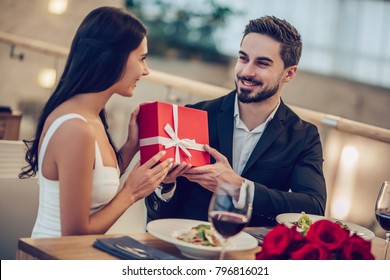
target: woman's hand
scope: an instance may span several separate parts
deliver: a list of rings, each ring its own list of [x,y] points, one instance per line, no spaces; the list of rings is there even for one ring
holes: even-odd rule
[[[162,182],[166,184],[169,184],[175,182],[177,177],[178,177],[185,173],[190,169],[191,169],[192,165],[184,162],[180,163],[181,164],[173,163],[173,165],[171,169],[170,169],[167,175]]]
[[[139,106],[137,106],[133,112],[131,114],[129,123],[128,128],[128,136],[125,145],[126,145],[133,147],[137,152],[139,149],[139,130],[137,118],[138,118],[139,110]]]
[[[129,174],[125,182],[123,191],[128,192],[128,198],[130,198],[131,196],[130,205],[152,193],[160,184],[166,176],[168,172],[171,168],[173,164],[173,160],[174,159],[170,158],[160,163],[157,162],[166,154],[165,150],[157,154],[150,159],[141,166],[139,161],[133,169]]]
[[[137,106],[131,114],[131,115],[128,128],[128,136],[125,145],[129,145],[134,146],[137,152],[139,149],[139,133],[138,118],[140,107],[141,105],[151,103],[149,102],[144,102]]]
[[[119,161],[119,165],[121,172],[121,174],[123,174],[137,152],[138,152],[139,148],[139,129],[137,120],[139,112],[139,106],[137,106],[135,110],[131,113],[131,115],[128,127],[128,136],[126,141],[122,147],[120,148],[119,152],[121,156],[121,160]]]

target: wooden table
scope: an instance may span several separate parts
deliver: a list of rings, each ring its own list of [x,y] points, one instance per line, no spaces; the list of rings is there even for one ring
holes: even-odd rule
[[[96,235],[70,236],[58,238],[20,238],[18,244],[16,259],[25,259],[60,260],[109,260],[118,259],[118,258],[105,252],[95,248],[92,245],[97,238],[119,237],[126,234],[116,234],[114,235]],[[133,233],[127,235],[146,245],[182,258],[185,258],[176,247],[175,245],[169,243],[156,238],[148,233]],[[227,259],[254,259],[255,253],[259,251],[261,247],[249,250],[236,252],[229,252],[225,255]]]
[[[119,237],[125,234],[116,234],[114,235],[96,235],[70,236],[58,238],[20,238],[18,242],[18,247],[16,259],[36,259],[51,260],[55,259],[62,260],[112,260],[118,258],[105,252],[95,248],[92,245],[97,238]],[[146,245],[152,247],[179,257],[184,258],[178,249],[174,245],[153,237],[150,233],[133,233],[127,235]],[[249,260],[254,259],[256,253],[262,248],[261,247],[250,250],[235,252],[227,252],[226,259],[238,259]],[[372,251],[376,259],[383,259],[385,239],[375,237],[372,241]],[[390,259],[390,253],[388,253],[387,259]]]

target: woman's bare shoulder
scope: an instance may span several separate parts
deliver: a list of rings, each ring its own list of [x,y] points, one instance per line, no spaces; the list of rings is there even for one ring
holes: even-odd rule
[[[76,143],[80,141],[84,142],[85,141],[95,141],[96,136],[95,133],[93,126],[89,124],[86,120],[78,118],[72,118],[63,123],[58,129],[57,134],[62,138],[68,139],[71,143]]]

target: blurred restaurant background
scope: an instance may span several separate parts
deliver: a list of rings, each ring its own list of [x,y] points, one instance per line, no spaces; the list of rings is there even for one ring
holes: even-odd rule
[[[138,84],[135,94],[132,98],[114,96],[106,108],[111,132],[118,147],[123,143],[127,134],[127,126],[130,114],[139,103],[147,101],[161,101],[183,105],[220,96],[234,88],[233,71],[244,27],[248,20],[266,15],[274,15],[289,21],[298,29],[303,39],[303,52],[297,77],[286,86],[282,98],[304,118],[316,124],[319,128],[324,150],[324,167],[328,191],[326,216],[355,223],[368,228],[380,237],[384,237],[384,232],[376,221],[374,211],[375,200],[382,182],[390,179],[390,59],[390,0],[250,0],[235,1],[221,0],[40,0],[0,0],[0,109],[0,132],[7,127],[3,118],[8,108],[19,126],[8,140],[31,139],[40,110],[52,91],[65,63],[67,51],[77,28],[87,13],[99,6],[112,6],[125,7],[138,16],[148,27],[149,55],[147,61],[152,73]],[[4,253],[17,236],[29,236],[36,217],[38,194],[37,179],[17,180],[17,170],[23,163],[23,150],[0,145],[0,171],[0,187],[1,258],[8,258],[12,253]],[[145,212],[142,200],[123,215],[109,232],[139,232],[145,230]]]

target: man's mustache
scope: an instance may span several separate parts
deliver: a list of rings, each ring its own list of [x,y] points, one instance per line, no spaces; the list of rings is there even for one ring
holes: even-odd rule
[[[263,84],[263,82],[259,80],[257,80],[253,78],[249,77],[237,76],[238,80],[242,81],[246,81],[256,85],[262,86]]]

